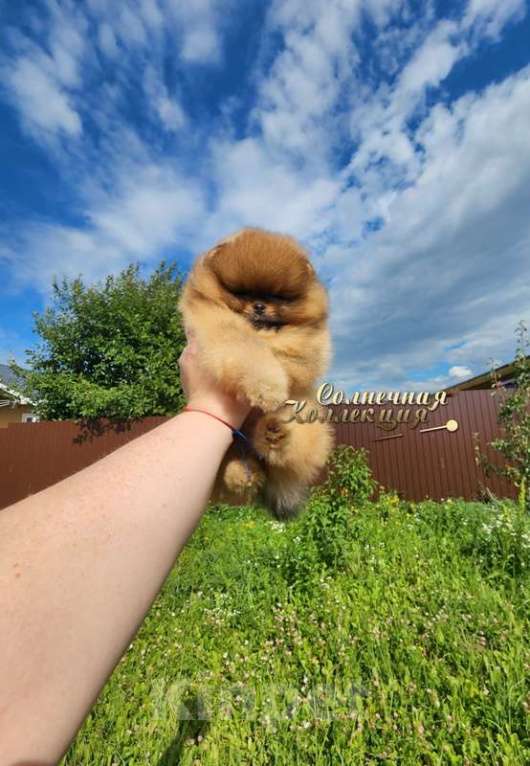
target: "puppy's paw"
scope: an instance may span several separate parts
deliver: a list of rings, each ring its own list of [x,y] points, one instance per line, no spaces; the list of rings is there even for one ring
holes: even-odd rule
[[[271,381],[261,380],[256,386],[249,387],[247,395],[250,402],[253,407],[257,407],[264,412],[271,412],[277,409],[287,400],[288,396],[287,385],[284,385],[283,381]]]
[[[259,454],[263,456],[270,464],[281,460],[282,452],[287,448],[289,441],[289,431],[286,423],[275,414],[269,414],[264,416],[257,421],[253,437],[253,443]]]
[[[239,495],[256,494],[262,483],[262,478],[258,469],[256,471],[255,461],[251,458],[245,460],[235,459],[231,460],[225,465],[223,473],[223,481],[226,488],[229,492]]]

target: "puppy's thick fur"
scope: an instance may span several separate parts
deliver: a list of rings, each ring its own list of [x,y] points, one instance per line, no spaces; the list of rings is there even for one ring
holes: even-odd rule
[[[286,422],[292,410],[284,405],[287,399],[307,400],[310,410],[316,380],[326,371],[331,349],[327,320],[328,306],[327,294],[305,252],[294,238],[248,227],[223,240],[196,261],[183,290],[180,303],[185,325],[194,331],[201,353],[201,360],[212,376],[231,394],[245,396],[254,407],[242,428],[256,451],[241,455],[241,444],[234,443],[228,451],[219,470],[212,499],[239,505],[260,499],[278,519],[294,515],[304,501],[308,487],[325,464],[333,443],[331,427],[317,420],[312,423]]]

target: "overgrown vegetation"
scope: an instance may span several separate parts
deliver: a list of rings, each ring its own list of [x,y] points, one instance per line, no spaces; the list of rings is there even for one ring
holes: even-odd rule
[[[34,315],[35,331],[40,338],[40,345],[26,353],[29,372],[14,365],[14,370],[26,383],[26,392],[36,403],[35,409],[43,419],[135,418],[152,415],[172,415],[184,404],[178,373],[178,359],[185,344],[185,337],[177,305],[181,284],[175,265],[162,263],[148,278],[143,278],[137,265],[131,265],[116,276],[108,276],[102,284],[87,287],[81,278],[53,283],[52,304],[43,313]]]
[[[278,524],[257,509],[211,508],[174,569],[135,640],[111,679],[64,761],[68,766],[139,765],[269,766],[359,764],[445,764],[513,766],[530,762],[530,649],[527,638],[530,627],[530,520],[509,500],[483,504],[457,501],[409,503],[388,492],[372,502],[372,481],[361,454],[345,449],[335,455],[327,484],[312,495],[307,513],[288,525]]]
[[[291,544],[284,559],[284,574],[288,583],[297,585],[310,589],[323,567],[338,569],[347,563],[354,516],[368,501],[374,493],[376,484],[371,474],[365,450],[355,450],[349,445],[339,445],[333,452],[328,462],[328,471],[326,481],[314,490],[310,502],[294,528],[296,533],[288,535]]]
[[[505,464],[499,471],[516,485],[519,491],[519,505],[530,511],[530,358],[529,354],[530,346],[526,325],[521,321],[516,332],[518,341],[514,363],[514,388],[509,390],[501,383],[496,373],[492,372],[493,385],[500,400],[498,419],[504,431],[503,436],[491,443],[493,447],[500,451],[505,460]]]

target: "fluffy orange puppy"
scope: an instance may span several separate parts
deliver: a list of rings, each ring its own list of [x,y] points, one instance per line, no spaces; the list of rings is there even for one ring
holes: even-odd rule
[[[212,499],[238,505],[262,501],[277,518],[285,518],[295,514],[303,504],[309,486],[325,464],[333,443],[331,426],[318,420],[312,423],[287,422],[291,414],[285,403],[288,399],[313,400],[315,382],[324,374],[330,358],[331,346],[328,325],[328,299],[305,250],[291,237],[253,228],[246,228],[222,241],[197,259],[183,289],[180,305],[186,327],[194,333],[201,352],[201,359],[208,372],[231,394],[244,395],[254,407],[242,428],[253,448],[242,455],[242,444],[234,443],[227,453],[218,473]]]

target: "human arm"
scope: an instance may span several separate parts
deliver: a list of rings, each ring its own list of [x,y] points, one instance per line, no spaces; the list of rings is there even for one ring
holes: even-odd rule
[[[67,479],[0,512],[0,766],[51,766],[62,756],[139,627],[206,506],[220,462],[233,437],[221,422],[200,413],[190,412],[179,415]],[[208,410],[239,428],[248,411],[248,405],[223,395],[201,371],[194,346],[187,348],[180,364],[189,406]]]

